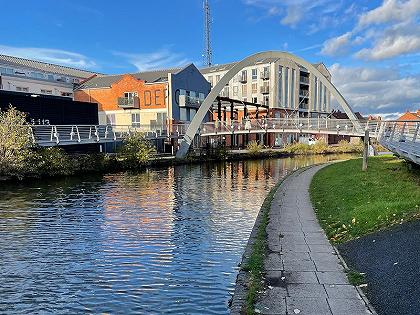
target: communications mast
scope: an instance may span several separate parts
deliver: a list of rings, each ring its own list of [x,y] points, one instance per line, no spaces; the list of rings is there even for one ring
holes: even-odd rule
[[[211,15],[210,11],[209,0],[204,0],[203,4],[204,14],[204,45],[203,60],[203,64],[208,67],[212,65],[212,58],[211,37],[210,38],[211,31]]]

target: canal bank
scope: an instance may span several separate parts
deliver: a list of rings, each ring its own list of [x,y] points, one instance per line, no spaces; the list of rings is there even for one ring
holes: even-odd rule
[[[232,302],[231,314],[239,314],[246,309],[245,313],[278,314],[331,314],[335,315],[352,314],[371,314],[375,311],[368,306],[367,302],[355,287],[349,284],[343,267],[337,254],[328,241],[316,218],[309,197],[309,186],[313,176],[323,166],[314,166],[296,171],[283,180],[275,191],[268,197],[271,204],[268,212],[264,211],[264,206],[260,212],[243,257],[242,270],[238,276],[234,295]],[[249,287],[255,279],[249,270],[249,264],[258,241],[261,228],[265,227],[267,252],[263,261],[263,278],[257,281],[264,280],[264,289],[255,301],[253,297],[249,295]]]

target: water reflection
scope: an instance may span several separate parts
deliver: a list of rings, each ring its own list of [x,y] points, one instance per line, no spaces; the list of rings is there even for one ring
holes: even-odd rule
[[[34,182],[18,185],[3,185],[0,190],[0,313],[118,313],[156,313],[221,314],[228,313],[227,302],[233,289],[238,264],[260,206],[271,187],[284,175],[299,167],[336,158],[336,156],[315,157],[181,166],[148,170],[138,174],[119,174]]]

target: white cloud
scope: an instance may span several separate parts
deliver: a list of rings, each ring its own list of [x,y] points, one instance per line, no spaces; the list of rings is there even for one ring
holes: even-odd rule
[[[416,76],[401,76],[396,69],[388,68],[346,67],[339,64],[334,64],[329,69],[332,75],[333,82],[341,93],[355,110],[367,114],[374,113],[389,114],[393,114],[417,109],[420,97],[420,77]]]
[[[369,25],[386,23],[398,21],[405,21],[414,17],[420,12],[420,0],[410,0],[406,1],[396,0],[384,0],[381,6],[380,6],[361,15],[358,23],[359,27],[364,27]]]
[[[63,50],[46,48],[24,47],[14,47],[10,46],[0,45],[0,54],[10,55],[22,58],[38,60],[40,61],[67,66],[85,69],[90,68],[97,66],[95,62],[87,57],[81,54],[73,52]]]
[[[348,32],[340,36],[332,38],[324,42],[323,47],[321,51],[321,54],[328,55],[336,55],[343,54],[347,50],[350,45],[352,36],[351,32]]]
[[[401,23],[387,29],[378,36],[375,41],[373,46],[369,48],[365,48],[356,53],[355,56],[362,59],[373,60],[381,60],[407,54],[420,51],[420,27],[412,23]]]
[[[171,52],[168,48],[164,48],[157,51],[148,53],[136,53],[114,52],[114,55],[120,56],[126,58],[128,62],[132,64],[136,67],[138,71],[144,71],[162,69],[167,68],[171,68],[185,65],[191,61],[182,54]]]
[[[300,21],[304,13],[302,9],[297,5],[292,5],[294,6],[289,6],[287,9],[287,14],[281,19],[281,23],[285,25],[294,26]]]
[[[322,54],[333,56],[342,54],[352,48],[358,47],[358,51],[354,55],[356,58],[368,60],[382,60],[418,52],[420,49],[420,28],[418,20],[418,16],[420,12],[420,0],[384,0],[381,5],[360,15],[357,23],[352,30],[342,35],[329,39],[324,42],[324,46],[321,52]]]

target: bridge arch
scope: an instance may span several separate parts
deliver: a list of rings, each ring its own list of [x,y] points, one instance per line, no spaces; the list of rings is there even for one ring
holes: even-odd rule
[[[350,106],[338,90],[319,70],[310,63],[299,57],[286,52],[274,51],[267,51],[254,54],[235,64],[220,80],[209,93],[201,105],[190,124],[180,144],[179,150],[176,155],[178,159],[186,156],[194,137],[213,102],[229,81],[245,67],[255,64],[258,60],[268,58],[287,59],[295,62],[305,67],[309,72],[317,77],[336,99],[357,129],[362,129],[359,122]]]

